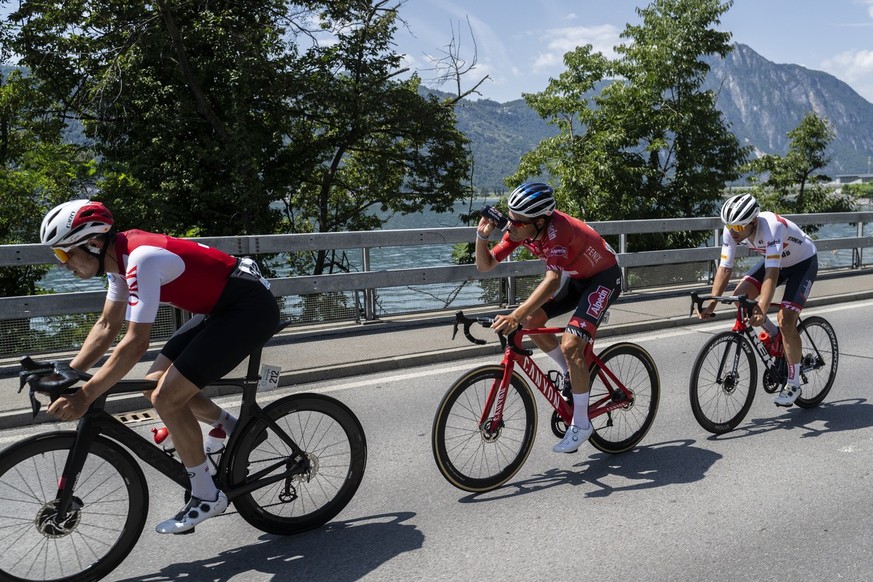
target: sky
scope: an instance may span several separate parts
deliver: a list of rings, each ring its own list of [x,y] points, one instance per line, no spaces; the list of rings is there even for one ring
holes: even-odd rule
[[[476,70],[467,74],[461,90],[470,89],[480,78],[489,77],[478,89],[481,96],[501,103],[521,98],[521,94],[539,92],[545,89],[550,78],[556,77],[564,70],[563,55],[578,46],[588,44],[608,57],[615,57],[613,47],[621,41],[619,37],[628,23],[636,25],[641,22],[634,8],[648,6],[648,1],[626,0],[408,0],[397,11],[407,26],[400,26],[394,38],[397,51],[405,55],[406,65],[419,72],[428,86],[455,93],[457,87],[446,85],[437,87],[427,81],[434,78],[432,59],[444,56],[452,36],[460,42],[460,55],[469,60],[473,55],[473,41],[475,37],[477,59]],[[718,29],[732,33],[732,42],[746,44],[766,59],[778,64],[795,64],[828,73],[846,83],[868,101],[873,102],[873,0],[735,0],[733,5],[722,17]]]

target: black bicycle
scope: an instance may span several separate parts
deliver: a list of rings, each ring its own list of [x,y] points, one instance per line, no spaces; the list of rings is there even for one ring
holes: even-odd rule
[[[691,408],[696,419],[703,428],[715,434],[722,434],[734,429],[743,419],[750,409],[754,399],[758,374],[755,353],[760,358],[764,368],[762,382],[765,392],[772,394],[781,390],[787,382],[787,366],[781,344],[769,350],[747,322],[757,302],[744,295],[732,296],[699,295],[692,292],[692,313],[703,310],[703,301],[714,300],[724,304],[736,304],[736,319],[732,330],[718,333],[703,344],[693,364],[689,386]],[[817,315],[798,320],[797,328],[801,338],[802,352],[800,371],[802,391],[794,404],[803,408],[811,408],[821,403],[832,387],[838,367],[839,351],[835,332],[828,321]]]
[[[106,396],[154,389],[156,383],[146,380],[123,380],[92,404],[75,429],[39,434],[12,445],[0,453],[0,580],[96,581],[110,573],[127,557],[141,535],[148,513],[149,493],[144,473],[130,452],[184,489],[185,502],[190,496],[190,481],[182,463],[105,411]],[[247,523],[267,533],[289,535],[319,527],[335,517],[353,497],[363,479],[368,450],[362,426],[348,406],[329,396],[302,393],[283,397],[261,408],[255,400],[260,382],[278,384],[279,370],[265,365],[263,377],[259,372],[262,348],[251,353],[245,378],[219,380],[215,386],[236,386],[243,390],[238,426],[230,436],[214,479]],[[21,362],[19,393],[27,384],[35,418],[40,408],[37,393],[47,393],[52,400],[76,390],[75,384],[90,377],[58,362],[38,362],[26,357]]]

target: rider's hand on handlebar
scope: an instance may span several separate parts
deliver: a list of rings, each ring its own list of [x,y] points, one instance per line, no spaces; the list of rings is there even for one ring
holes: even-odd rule
[[[494,321],[490,327],[498,333],[508,334],[521,326],[519,322],[512,314],[508,315],[499,315],[495,316]]]
[[[712,301],[701,310],[697,310],[698,319],[704,320],[715,317],[714,311],[717,303],[714,301]]]
[[[48,408],[48,412],[64,421],[76,420],[85,414],[90,404],[80,390],[77,392],[57,398]]]

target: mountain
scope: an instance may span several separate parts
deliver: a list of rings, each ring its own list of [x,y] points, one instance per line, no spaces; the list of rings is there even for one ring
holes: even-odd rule
[[[830,149],[832,161],[825,173],[831,175],[868,172],[869,157],[873,155],[873,106],[843,82],[828,74],[791,64],[775,64],[763,58],[748,46],[738,43],[726,58],[710,60],[711,70],[703,88],[716,90],[718,108],[742,145],[752,145],[757,152],[784,155],[788,146],[787,133],[797,127],[804,115],[812,111],[829,121],[836,135]],[[457,110],[458,127],[470,140],[475,162],[473,183],[478,187],[490,191],[506,191],[502,179],[515,171],[521,156],[544,138],[555,134],[556,130],[532,111],[522,99],[500,104],[490,100],[462,100]]]
[[[804,115],[811,111],[829,121],[836,135],[831,145],[832,162],[827,171],[830,175],[867,172],[869,156],[873,156],[873,105],[858,94],[845,83],[828,74],[791,64],[775,64],[763,58],[748,46],[737,44],[727,58],[709,62],[712,68],[706,87],[717,91],[717,106],[731,124],[734,132],[744,145],[752,145],[761,152],[782,155],[787,151],[788,141],[786,134],[797,126]]]

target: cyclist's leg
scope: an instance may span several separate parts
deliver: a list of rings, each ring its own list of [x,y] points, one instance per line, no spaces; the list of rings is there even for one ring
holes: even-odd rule
[[[593,429],[588,417],[588,401],[590,382],[587,361],[587,352],[605,313],[614,300],[621,294],[621,271],[617,265],[588,279],[579,281],[572,287],[576,293],[576,308],[561,339],[561,347],[568,364],[573,395],[574,413],[572,425],[568,428],[563,440],[553,447],[554,452],[573,452],[589,437]]]
[[[175,360],[182,352],[191,340],[206,327],[205,316],[198,313],[177,330],[167,342],[150,367],[145,377],[157,381],[165,374]],[[199,421],[213,426],[223,415],[229,414],[199,391],[188,402],[188,406]],[[152,391],[145,391],[144,396],[151,401]],[[229,434],[233,427],[226,423],[225,428]]]
[[[817,274],[817,254],[808,259],[790,267],[781,270],[780,275],[784,274],[785,288],[778,315],[779,326],[781,330],[785,352],[785,359],[788,366],[788,385],[784,391],[777,396],[776,403],[782,405],[789,405],[793,403],[800,391],[800,378],[799,371],[802,354],[802,343],[797,327],[799,315],[807,300]]]
[[[279,314],[275,299],[260,283],[239,279],[230,279],[214,311],[197,326],[160,380],[152,395],[152,402],[173,437],[177,452],[191,475],[192,496],[187,506],[175,516],[157,525],[158,533],[182,533],[190,530],[203,520],[221,513],[227,508],[227,497],[216,488],[209,473],[209,466],[205,457],[201,430],[190,404],[195,399],[205,398],[200,391],[203,387],[227,374],[247,356],[266,342],[276,330]]]
[[[544,327],[551,317],[568,312],[575,308],[576,302],[569,290],[571,280],[562,274],[561,286],[543,307],[539,308],[526,318],[522,323],[525,328],[531,328]],[[560,347],[560,342],[556,336],[547,334],[530,335],[531,340],[559,366],[562,373],[566,375],[568,368],[566,360]]]
[[[575,310],[569,321],[561,340],[561,346],[570,368],[571,381],[574,394],[588,393],[589,382],[586,352],[589,343],[594,341],[597,330],[609,306],[617,299],[621,292],[621,271],[617,265],[584,280],[578,280],[573,287],[575,298]]]

